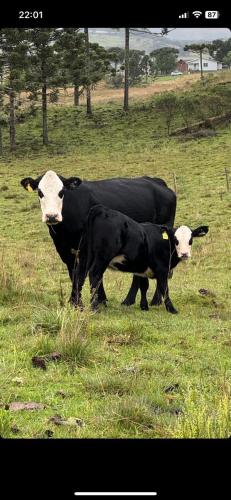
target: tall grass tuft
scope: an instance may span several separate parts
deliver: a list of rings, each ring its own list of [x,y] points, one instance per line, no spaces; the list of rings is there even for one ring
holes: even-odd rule
[[[63,320],[63,312],[62,308],[53,309],[46,307],[40,307],[42,308],[37,308],[33,316],[32,330],[32,334],[48,334],[56,336],[62,328]]]
[[[8,411],[4,409],[0,409],[0,437],[3,438],[8,438],[11,433],[11,417]]]
[[[90,363],[92,352],[92,347],[90,343],[89,322],[91,317],[94,313],[87,309],[82,311],[78,310],[73,310],[72,306],[68,306],[62,310],[61,321],[61,327],[57,339],[56,347],[66,361],[73,362],[79,366],[83,366]]]
[[[216,398],[214,410],[211,410],[211,403],[206,399],[204,395],[198,395],[194,390],[189,390],[185,399],[185,410],[183,414],[178,417],[178,421],[173,431],[173,438],[228,438],[231,434],[231,414],[230,401],[228,395],[224,393],[220,399]]]
[[[55,349],[62,355],[63,360],[69,361],[73,362],[79,366],[83,366],[89,363],[91,355],[90,337],[89,320],[94,313],[87,309],[81,311],[69,305],[55,309],[47,308],[36,309],[33,319],[32,328],[32,335],[38,335],[38,340],[36,346],[36,354],[45,354]],[[53,337],[54,341],[49,338],[50,334]]]

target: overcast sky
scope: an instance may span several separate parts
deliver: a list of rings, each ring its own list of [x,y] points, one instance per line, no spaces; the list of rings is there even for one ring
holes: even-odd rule
[[[227,28],[177,28],[170,32],[166,37],[177,40],[202,40],[200,39],[212,40],[220,38],[231,38],[231,31]],[[151,31],[158,32],[161,28],[150,28]]]

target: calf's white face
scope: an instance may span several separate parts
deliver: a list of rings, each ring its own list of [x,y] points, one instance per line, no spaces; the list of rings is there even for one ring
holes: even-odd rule
[[[64,186],[62,182],[56,173],[50,170],[44,175],[38,185],[38,192],[42,213],[42,221],[48,224],[56,224],[62,221],[63,193]]]
[[[180,226],[175,232],[174,237],[175,235],[175,245],[177,254],[179,258],[184,259],[191,257],[191,253],[192,237],[193,234],[190,228],[186,226]]]

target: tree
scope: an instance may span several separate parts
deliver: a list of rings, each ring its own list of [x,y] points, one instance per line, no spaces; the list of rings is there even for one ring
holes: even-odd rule
[[[1,99],[3,104],[3,95],[6,94],[9,98],[8,112],[9,118],[10,149],[12,153],[16,148],[15,110],[15,103],[16,95],[24,88],[25,82],[25,72],[27,61],[27,44],[25,38],[25,29],[15,29],[9,28],[9,29],[0,29],[0,60],[2,77],[1,92]]]
[[[184,47],[184,51],[190,51],[199,54],[200,60],[200,65],[201,79],[205,78],[204,77],[203,72],[203,66],[202,55],[205,49],[208,49],[209,44],[190,44],[192,45],[187,45]]]
[[[208,49],[211,56],[215,57],[217,61],[221,62],[225,62],[224,59],[227,55],[230,50],[231,52],[231,38],[228,39],[224,41],[219,39],[213,41],[212,43],[208,44]]]
[[[87,115],[92,115],[91,94],[91,88],[99,81],[104,77],[110,66],[110,62],[108,57],[108,53],[105,48],[96,43],[89,43],[89,35],[88,28],[84,28],[85,38],[85,71],[86,87],[85,85],[87,96]]]
[[[152,63],[152,61],[149,55],[148,54],[144,54],[141,63],[141,67],[143,71],[144,75],[145,73],[145,77],[146,85],[148,82],[148,78],[149,74],[151,74],[153,68]]]
[[[67,85],[73,85],[74,89],[74,105],[78,107],[80,95],[83,93],[87,81],[85,68],[86,64],[85,49],[85,37],[83,33],[81,33],[79,28],[62,29],[62,30],[55,46],[60,56],[60,61],[63,83],[61,84],[65,87]]]
[[[167,127],[168,135],[170,134],[170,130],[171,124],[176,113],[176,111],[178,107],[178,100],[176,94],[173,92],[166,92],[165,94],[161,95],[156,98],[155,105],[156,109],[162,113],[163,113]]]
[[[167,74],[171,73],[171,71],[175,70],[177,61],[177,54],[180,52],[176,49],[171,47],[166,47],[159,49],[155,50],[150,53],[150,56],[155,64],[156,70],[161,72],[161,74]]]
[[[88,28],[84,28],[85,37],[86,53],[86,70],[87,84],[86,88],[87,98],[87,115],[91,116],[92,114],[91,98],[90,79],[90,52],[89,37],[89,33]]]
[[[4,66],[2,61],[0,59],[0,155],[2,155],[3,151],[2,132],[2,127],[3,123],[2,122],[3,118],[4,100],[4,95],[3,76],[3,68]]]
[[[230,70],[231,64],[231,51],[229,51],[225,57],[223,59],[224,64],[226,64],[229,68]]]
[[[124,88],[124,111],[127,112],[129,108],[129,38],[130,40],[129,34],[130,36],[129,28],[125,28],[125,69]]]
[[[117,47],[112,47],[107,50],[108,54],[109,61],[114,64],[114,69],[116,73],[117,71],[118,65],[123,63],[124,62],[125,52],[123,48]]]
[[[35,97],[41,88],[42,100],[42,118],[43,140],[43,145],[48,145],[49,140],[48,135],[47,101],[48,93],[48,89],[56,88],[61,83],[62,79],[60,69],[60,60],[59,55],[55,49],[55,44],[61,34],[60,30],[49,28],[35,28],[31,29],[27,29],[27,37],[29,44],[30,65],[27,75],[27,89],[31,91]]]
[[[124,28],[125,32],[125,69],[124,90],[124,111],[128,111],[129,107],[129,56],[130,34],[130,32],[143,32],[148,34],[151,36],[163,36],[168,34],[170,30],[167,28],[163,28],[161,29],[161,33],[153,33],[147,28]]]
[[[129,75],[129,84],[132,85],[138,82],[143,75],[144,75],[145,71],[143,63],[143,59],[145,55],[145,51],[135,50],[130,50]]]

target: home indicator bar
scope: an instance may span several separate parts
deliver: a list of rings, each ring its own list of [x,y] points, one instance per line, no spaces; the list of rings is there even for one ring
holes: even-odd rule
[[[79,492],[77,491],[73,493],[76,496],[157,496],[157,492]]]

